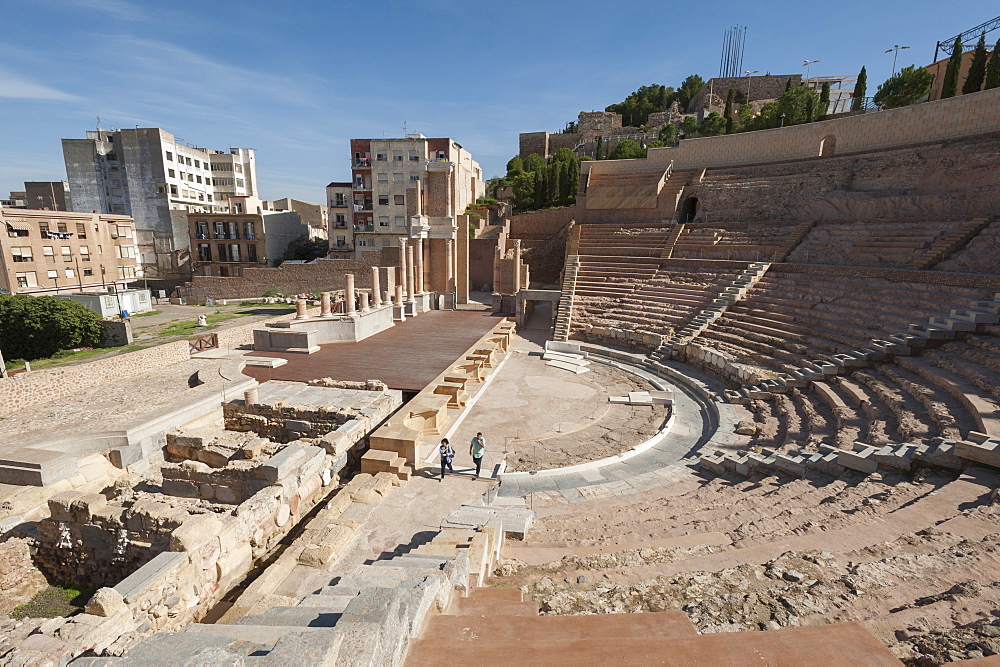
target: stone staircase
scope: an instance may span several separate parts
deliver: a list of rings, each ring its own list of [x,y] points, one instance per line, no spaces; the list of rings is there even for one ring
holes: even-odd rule
[[[964,246],[973,238],[981,232],[994,220],[996,216],[976,218],[959,226],[959,228],[942,237],[933,243],[924,254],[920,255],[903,266],[910,270],[928,270],[952,253]]]
[[[967,440],[957,441],[935,437],[919,444],[888,444],[876,446],[856,441],[850,451],[820,444],[817,452],[802,452],[794,449],[780,452],[765,447],[758,453],[749,452],[737,453],[714,451],[700,457],[699,466],[718,474],[730,472],[746,476],[756,473],[765,474],[786,474],[803,478],[808,472],[817,472],[836,477],[851,473],[869,474],[881,471],[892,472],[911,472],[922,467],[932,467],[960,471],[971,465],[983,465],[1000,470],[1000,439],[976,432],[970,432]]]
[[[724,392],[728,402],[745,404],[752,400],[770,400],[774,393],[786,393],[790,387],[806,387],[809,382],[822,380],[830,376],[847,373],[854,369],[868,367],[872,361],[887,361],[894,356],[909,356],[915,354],[933,340],[952,340],[961,332],[975,331],[979,324],[1000,324],[1000,293],[995,293],[993,301],[975,301],[969,309],[953,309],[948,316],[931,316],[926,324],[911,324],[906,332],[871,341],[868,347],[855,349],[847,353],[833,355],[827,360],[812,360],[803,367],[753,386]]]
[[[661,254],[661,258],[668,258],[672,257],[674,246],[676,245],[677,241],[684,231],[685,225],[683,224],[676,224],[673,228],[666,239]]]
[[[491,572],[505,536],[523,539],[534,515],[520,500],[505,499],[493,506],[488,497],[476,505],[464,505],[447,516],[433,539],[389,558],[358,565],[292,606],[272,607],[263,612],[240,617],[229,624],[191,624],[182,632],[153,634],[120,658],[79,658],[73,663],[82,665],[171,664],[320,665],[399,665],[408,644],[419,636],[428,618],[448,609],[466,610],[480,599],[476,596],[470,603],[458,598],[483,585]]]
[[[700,311],[687,325],[667,339],[651,356],[657,359],[663,358],[670,359],[675,348],[687,344],[707,328],[727,311],[729,307],[741,300],[752,287],[763,277],[770,265],[769,263],[758,262],[752,264],[735,279],[730,286],[725,288],[718,298],[713,299],[713,305]]]
[[[816,224],[813,220],[809,222],[804,222],[798,225],[790,236],[785,244],[775,253],[774,262],[784,262],[788,256],[805,238]]]
[[[557,311],[557,317],[554,327],[552,340],[561,341],[566,341],[569,337],[576,281],[580,265],[579,255],[573,255],[567,258],[561,290],[561,296]]]

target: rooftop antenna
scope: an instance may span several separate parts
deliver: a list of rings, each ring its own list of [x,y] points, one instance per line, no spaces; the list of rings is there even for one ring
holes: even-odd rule
[[[401,127],[404,131],[404,137],[407,133],[407,121],[404,120],[402,125]]]
[[[96,118],[96,122],[97,126],[96,129],[99,131],[101,128],[101,120],[99,114]]]

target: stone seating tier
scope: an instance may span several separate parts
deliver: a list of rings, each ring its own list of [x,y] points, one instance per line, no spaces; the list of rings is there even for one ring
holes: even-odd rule
[[[905,267],[928,251],[936,241],[947,236],[962,226],[967,221],[941,220],[926,220],[827,222],[817,224],[790,255],[788,260],[798,262],[860,266],[893,267]]]

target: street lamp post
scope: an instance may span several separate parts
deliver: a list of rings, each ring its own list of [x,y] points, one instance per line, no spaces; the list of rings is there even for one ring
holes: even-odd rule
[[[748,80],[747,89],[747,102],[749,105],[750,99],[750,91],[751,75],[759,72],[759,70],[755,70],[753,71],[745,71]]]
[[[908,49],[911,47],[909,46],[902,46],[897,44],[891,48],[885,51],[885,53],[894,52],[893,67],[892,74],[895,75],[896,71],[897,59],[899,50]]]
[[[807,74],[806,81],[808,82],[810,79],[810,68],[811,64],[822,62],[819,60],[804,60],[803,65],[807,70]]]
[[[780,128],[783,128],[784,121],[786,116],[785,115],[783,112],[780,116]]]

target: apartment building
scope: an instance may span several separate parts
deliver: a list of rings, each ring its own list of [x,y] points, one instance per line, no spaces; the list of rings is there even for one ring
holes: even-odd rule
[[[187,217],[189,213],[228,212],[228,199],[237,196],[258,196],[254,150],[247,148],[231,148],[225,151],[188,146],[171,133],[159,128],[127,129],[86,131],[86,139],[63,139],[62,143],[72,205],[75,210],[131,216],[135,223],[139,252],[147,278],[178,280],[191,275],[190,250]]]
[[[328,210],[326,205],[289,198],[282,199],[262,201],[263,207],[266,211],[277,212],[293,212],[298,214],[300,219],[309,227],[309,240],[328,240],[329,236],[328,223]]]
[[[72,210],[68,182],[64,181],[56,182],[24,182],[25,190],[25,204],[28,209],[39,210],[66,211]]]
[[[353,227],[356,249],[361,252],[399,244],[399,239],[410,237],[410,221],[407,214],[408,191],[414,188],[419,191],[429,165],[450,163],[451,196],[447,204],[448,217],[456,217],[486,191],[480,166],[462,146],[450,138],[429,138],[413,132],[404,138],[372,139],[351,139],[352,169],[352,201]]]
[[[295,211],[269,211],[259,206],[250,198],[233,198],[233,209],[251,212],[221,213],[192,213],[187,216],[192,256],[192,270],[194,275],[231,277],[243,276],[243,269],[266,267],[282,257],[289,243],[294,240],[310,234],[311,227]]]
[[[53,294],[63,292],[75,292],[115,285],[122,287],[136,279],[138,258],[135,229],[131,218],[123,215],[18,209],[0,209],[0,288],[10,293],[31,294]]]
[[[23,191],[10,191],[8,197],[4,199],[0,199],[0,208],[13,208],[24,209],[28,208],[26,203],[27,193]]]
[[[328,237],[330,245],[329,257],[337,259],[350,259],[354,257],[355,246],[353,220],[353,190],[351,182],[331,182],[326,186],[327,198],[327,207],[329,211],[329,228]]]

